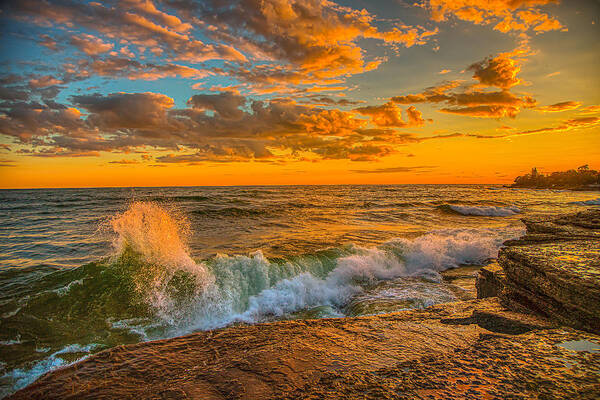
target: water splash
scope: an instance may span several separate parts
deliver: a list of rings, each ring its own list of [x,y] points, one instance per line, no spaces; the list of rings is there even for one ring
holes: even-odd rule
[[[396,239],[372,248],[351,246],[331,252],[287,260],[270,261],[259,250],[247,256],[219,255],[212,260],[197,262],[192,259],[185,244],[185,238],[190,229],[185,219],[175,217],[164,208],[154,203],[134,202],[129,209],[112,220],[111,225],[117,236],[115,243],[120,254],[121,265],[132,265],[131,253],[143,259],[143,264],[132,272],[136,289],[153,308],[158,316],[170,325],[178,333],[223,326],[236,321],[253,322],[280,317],[307,308],[325,306],[340,310],[355,296],[363,291],[365,286],[402,277],[425,277],[439,281],[438,272],[466,263],[480,263],[489,258],[495,257],[502,242],[517,235],[512,229],[500,235],[498,230],[484,229],[453,229],[436,231],[414,239]]]
[[[185,241],[189,233],[189,222],[183,217],[176,218],[164,208],[155,202],[132,202],[127,210],[111,219],[110,224],[116,235],[114,244],[121,262],[114,265],[129,266],[136,257],[142,258],[143,265],[133,271],[133,279],[137,293],[144,296],[149,305],[156,309],[157,315],[172,325],[189,316],[187,312],[191,305],[206,303],[206,297],[214,291],[214,277],[203,263],[196,263],[189,254]]]

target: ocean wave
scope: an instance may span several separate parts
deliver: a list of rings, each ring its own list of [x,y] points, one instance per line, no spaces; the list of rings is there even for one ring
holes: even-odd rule
[[[457,229],[436,231],[413,239],[395,239],[373,248],[351,246],[287,260],[268,260],[260,250],[246,256],[219,255],[211,260],[197,262],[191,258],[184,244],[188,226],[183,218],[175,218],[157,204],[137,202],[125,212],[112,220],[112,227],[118,235],[116,245],[121,255],[129,254],[125,263],[137,265],[130,273],[134,291],[150,308],[152,312],[179,333],[195,329],[208,329],[226,325],[235,321],[256,322],[273,316],[278,317],[304,309],[319,306],[327,306],[340,309],[354,296],[362,291],[363,285],[404,276],[418,276],[434,273],[466,263],[478,263],[495,256],[502,242],[515,234],[503,235],[496,231],[487,229]]]
[[[112,218],[109,223],[115,234],[115,256],[71,270],[58,271],[44,275],[25,294],[31,297],[16,312],[15,318],[24,313],[38,314],[38,319],[59,323],[60,315],[69,315],[72,321],[81,321],[92,329],[94,318],[118,320],[144,319],[145,323],[158,320],[166,329],[153,331],[158,336],[219,327],[237,321],[256,322],[313,307],[326,306],[340,310],[367,285],[403,277],[425,277],[462,264],[480,263],[494,257],[503,242],[520,234],[520,228],[494,229],[459,229],[439,230],[411,239],[397,238],[373,247],[348,245],[303,255],[269,260],[260,250],[247,255],[219,255],[207,260],[197,261],[192,258],[185,244],[190,231],[189,223],[183,218],[155,203],[135,202],[126,211]]]
[[[127,210],[111,219],[108,224],[114,235],[115,256],[76,268],[45,273],[26,288],[27,302],[13,305],[19,307],[7,320],[29,318],[36,319],[35,335],[48,349],[50,355],[39,353],[43,358],[28,366],[11,367],[10,377],[19,388],[46,371],[65,364],[60,355],[69,345],[78,346],[91,354],[104,346],[170,337],[201,330],[217,328],[236,322],[253,323],[281,318],[292,318],[294,314],[304,312],[310,316],[341,316],[376,312],[373,307],[362,307],[372,297],[385,299],[387,291],[401,296],[409,308],[423,307],[454,298],[447,290],[422,291],[419,281],[440,282],[439,272],[465,264],[478,264],[497,256],[498,250],[505,240],[519,236],[523,228],[437,230],[412,239],[397,238],[373,247],[347,245],[316,252],[269,260],[260,250],[247,255],[219,255],[199,262],[191,257],[186,242],[190,233],[190,225],[184,217],[155,203],[133,202]],[[373,286],[401,279],[411,284],[380,290],[375,296],[370,291]],[[89,338],[106,340],[90,347]],[[362,295],[361,305],[348,306]],[[58,336],[48,334],[57,331],[66,333]],[[10,342],[16,337],[1,338]]]
[[[451,213],[455,213],[466,216],[483,216],[502,217],[511,216],[522,212],[520,209],[516,207],[485,206],[466,206],[446,204],[438,207],[440,210]]]
[[[66,346],[47,357],[33,364],[30,368],[14,369],[4,374],[1,378],[8,379],[14,382],[11,388],[0,388],[0,398],[8,395],[14,391],[22,388],[28,385],[47,372],[54,369],[72,364],[86,357],[92,351],[101,345],[92,343],[84,346],[76,344]],[[65,355],[74,355],[69,362],[65,359]]]
[[[582,201],[573,202],[570,204],[583,205],[600,205],[600,198],[595,198],[597,199],[593,199]]]

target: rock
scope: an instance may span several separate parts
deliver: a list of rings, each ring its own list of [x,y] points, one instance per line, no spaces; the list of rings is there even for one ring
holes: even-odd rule
[[[563,215],[552,219],[547,217],[527,218],[521,219],[527,229],[527,233],[522,237],[517,240],[513,240],[505,242],[506,246],[552,242],[583,240],[600,240],[600,209],[591,209],[579,213]]]
[[[306,399],[329,398],[392,399],[570,398],[595,399],[600,393],[600,353],[593,352],[600,344],[600,336],[565,328],[556,329],[544,318],[516,313],[504,308],[496,297],[438,305],[427,309],[366,317],[275,322],[246,326],[237,326],[170,339],[118,347],[99,353],[71,366],[51,372],[13,395],[11,399],[171,398],[194,399]],[[588,351],[576,351],[562,347],[562,343],[586,343]]]
[[[477,274],[475,284],[478,298],[496,297],[500,295],[505,284],[505,276],[502,267],[497,262],[481,267]]]
[[[441,272],[442,277],[444,282],[446,282],[457,298],[461,300],[469,300],[477,298],[476,282],[475,282],[478,272],[481,267],[478,265],[462,265],[456,268],[446,270]]]
[[[513,308],[525,308],[550,318],[564,325],[596,333],[600,332],[600,210],[591,210],[584,212],[563,216],[553,220],[525,220],[527,234],[519,240],[509,242],[499,253],[498,261],[506,276],[504,290],[499,294],[504,304]]]

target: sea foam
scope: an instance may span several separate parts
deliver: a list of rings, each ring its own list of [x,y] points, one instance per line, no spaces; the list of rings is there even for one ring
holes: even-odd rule
[[[442,209],[457,213],[462,215],[469,216],[483,216],[502,217],[511,216],[522,212],[520,209],[516,207],[483,206],[472,206],[450,205],[445,205],[440,207]]]
[[[395,239],[374,247],[349,246],[334,256],[314,255],[287,261],[271,262],[260,250],[247,256],[219,255],[212,260],[197,262],[192,259],[185,245],[184,229],[178,225],[183,222],[156,203],[132,203],[128,210],[114,219],[112,225],[117,237],[115,242],[119,250],[132,249],[143,257],[147,263],[142,270],[136,272],[137,289],[145,294],[146,301],[155,309],[157,316],[173,327],[173,333],[178,334],[193,330],[220,327],[236,321],[255,322],[274,318],[312,307],[327,306],[339,310],[355,296],[363,291],[365,285],[401,277],[435,277],[438,272],[464,264],[480,263],[495,256],[503,241],[519,234],[513,229],[505,232],[489,229],[452,229],[435,231],[413,239]],[[192,289],[179,290],[175,284],[180,282],[183,275],[187,283],[193,283]]]

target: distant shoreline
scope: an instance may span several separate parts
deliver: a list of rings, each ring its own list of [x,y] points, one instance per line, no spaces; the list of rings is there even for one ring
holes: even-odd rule
[[[600,185],[591,186],[579,186],[575,187],[553,186],[518,186],[514,184],[509,185],[503,185],[504,188],[523,189],[528,189],[551,190],[559,190],[580,191],[600,191]]]
[[[527,174],[519,176],[514,179],[514,183],[504,187],[515,188],[550,189],[560,190],[583,191],[596,191],[600,190],[600,172],[590,169],[588,165],[584,165],[574,169],[558,172],[554,172],[547,174],[539,173],[535,167]]]

